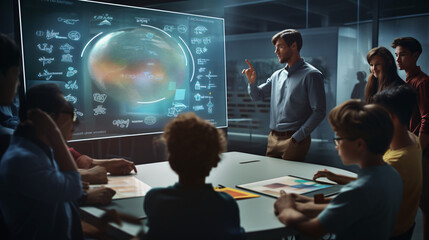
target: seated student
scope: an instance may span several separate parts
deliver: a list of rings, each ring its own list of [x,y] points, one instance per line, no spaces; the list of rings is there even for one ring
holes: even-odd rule
[[[213,125],[191,113],[186,113],[178,116],[165,127],[163,137],[166,142],[168,153],[168,160],[171,167],[178,175],[179,181],[175,185],[165,188],[155,188],[149,191],[145,197],[144,208],[148,218],[148,224],[149,230],[147,234],[148,239],[241,239],[242,235],[238,206],[234,199],[228,194],[214,191],[213,186],[204,182],[210,172],[221,160],[219,156],[225,149],[226,142],[223,131],[216,129]]]
[[[71,139],[71,135],[73,131],[75,118],[74,117],[74,108],[72,104],[68,102],[62,103],[57,103],[56,106],[52,106],[57,100],[58,96],[64,97],[61,91],[57,85],[52,83],[47,84],[42,84],[34,86],[27,91],[25,98],[25,103],[22,107],[21,115],[29,109],[38,108],[50,115],[53,119],[60,131],[64,141]],[[110,188],[97,188],[89,189],[87,185],[83,195],[78,201],[80,205],[109,204],[116,192]],[[57,114],[58,110],[61,114]],[[106,177],[106,183],[107,181],[107,175]],[[106,172],[104,172],[105,176]]]
[[[79,174],[76,165],[69,152],[58,127],[48,114],[37,109],[33,109],[26,115],[22,115],[22,122],[18,127],[11,139],[10,145],[0,161],[0,185],[2,189],[0,196],[0,208],[12,239],[83,239],[78,209],[75,201],[82,195],[82,187]],[[50,105],[57,117],[69,117],[70,115],[60,111],[66,103],[62,96],[58,96]]]
[[[391,239],[411,239],[414,228],[414,222],[419,205],[419,201],[422,188],[422,168],[421,159],[422,151],[418,139],[415,135],[408,131],[408,125],[414,109],[413,106],[417,106],[417,95],[412,89],[404,85],[394,88],[389,88],[373,96],[373,103],[378,104],[386,108],[390,114],[394,127],[394,134],[390,144],[390,148],[383,156],[384,161],[396,169],[401,176],[403,185],[402,203],[396,221],[394,230]],[[315,173],[314,178],[325,177],[335,182],[347,183],[354,179],[325,170]]]
[[[314,237],[321,237],[328,232],[335,233],[338,239],[388,239],[393,229],[396,217],[401,204],[402,192],[402,184],[401,177],[395,169],[383,161],[382,157],[388,147],[393,135],[393,125],[389,115],[383,107],[373,104],[366,105],[358,100],[350,100],[334,108],[329,114],[329,122],[338,136],[335,140],[336,148],[340,157],[344,164],[358,164],[361,169],[356,180],[351,182],[342,188],[339,194],[327,204],[312,203],[308,198],[299,195],[282,192],[274,207],[279,220],[286,225],[293,228],[302,233]],[[304,199],[303,203],[296,202]]]
[[[0,51],[2,55],[0,59],[0,107],[7,107],[11,105],[13,101],[19,81],[18,80],[20,57],[19,50],[15,42],[5,35],[0,32]],[[9,137],[13,132],[13,130],[0,124],[0,158],[6,149],[9,143]]]
[[[18,47],[13,40],[8,37],[2,33],[0,33],[0,50],[1,54],[0,63],[0,108],[9,107],[13,103],[13,99],[15,95],[18,84],[19,65],[20,59],[20,55]],[[9,128],[0,124],[0,160],[9,145],[10,140],[10,136],[13,131]],[[0,212],[0,235],[5,239],[9,239],[8,233],[1,211]]]
[[[93,159],[85,155],[82,155],[76,152],[73,148],[68,148],[76,161],[78,169],[83,181],[93,184],[103,184],[107,183],[107,171],[114,175],[122,175],[129,174],[133,169],[137,174],[137,170],[133,162],[121,158],[115,159],[103,159],[101,160]],[[56,94],[62,95],[61,90],[54,84],[42,84],[32,87],[38,89],[31,92],[32,93],[30,97],[27,93],[28,102],[31,102],[31,107],[45,109],[49,103],[49,99]],[[66,111],[70,115],[66,118],[58,118],[54,119],[61,131],[63,136],[66,141],[71,139],[76,119],[73,106],[67,102],[68,105],[61,111]],[[52,114],[51,109],[47,109],[48,114]]]

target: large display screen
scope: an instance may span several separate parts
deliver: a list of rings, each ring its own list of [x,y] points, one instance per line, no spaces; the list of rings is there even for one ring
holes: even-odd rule
[[[51,0],[18,0],[23,64],[24,85],[25,89],[37,84],[50,83],[57,83],[64,93],[65,99],[73,104],[79,120],[73,135],[73,140],[82,140],[157,133],[161,132],[165,124],[180,113],[191,111],[219,127],[227,127],[224,20],[218,18],[89,1]]]

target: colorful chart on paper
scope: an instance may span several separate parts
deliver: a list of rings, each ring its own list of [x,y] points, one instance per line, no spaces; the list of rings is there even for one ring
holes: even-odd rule
[[[283,190],[288,193],[302,194],[327,188],[331,187],[334,185],[320,183],[314,181],[293,176],[286,176],[252,183],[238,185],[237,187],[248,190],[275,197],[280,197],[280,191]]]

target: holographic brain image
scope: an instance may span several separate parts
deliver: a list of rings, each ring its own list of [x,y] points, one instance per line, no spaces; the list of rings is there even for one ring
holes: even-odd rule
[[[157,102],[173,97],[175,93],[176,88],[184,88],[185,84],[189,77],[189,71],[187,67],[187,56],[179,42],[162,30],[148,26],[139,28],[120,30],[106,34],[97,41],[89,53],[88,69],[93,81],[100,89],[116,100],[132,104]]]

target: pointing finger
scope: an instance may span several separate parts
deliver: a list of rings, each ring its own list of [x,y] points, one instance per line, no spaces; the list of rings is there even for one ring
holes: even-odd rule
[[[246,59],[245,60],[246,62],[250,68],[251,69],[253,70],[254,68],[250,62]]]

